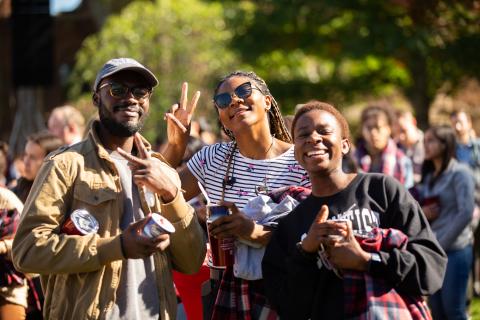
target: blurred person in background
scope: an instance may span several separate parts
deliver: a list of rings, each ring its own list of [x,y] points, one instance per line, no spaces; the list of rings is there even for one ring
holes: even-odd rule
[[[74,107],[69,105],[65,105],[53,109],[48,120],[48,130],[62,140],[64,144],[69,146],[79,142],[83,139],[85,128],[85,120],[81,113]]]
[[[207,144],[202,137],[203,130],[201,125],[199,121],[193,120],[192,119],[191,124],[190,135],[188,139],[187,146],[183,157],[181,162],[177,168],[180,171],[186,164],[190,158]]]
[[[12,189],[17,185],[18,181],[19,178],[23,176],[25,171],[25,167],[23,159],[23,153],[15,156],[12,162],[12,171],[15,171],[15,176],[16,176],[15,180],[11,180],[15,182],[14,183],[9,185],[9,188]]]
[[[61,139],[47,130],[42,131],[38,132],[31,135],[27,138],[27,142],[25,146],[25,151],[23,159],[24,165],[24,169],[23,176],[19,179],[17,184],[13,189],[13,190],[23,203],[27,198],[33,183],[42,164],[44,159],[48,154],[65,144]]]
[[[29,194],[35,179],[47,155],[64,145],[63,141],[55,135],[46,130],[43,130],[33,134],[28,137],[23,158],[24,168],[23,174],[18,181],[16,186],[12,190],[24,204]],[[29,300],[30,304],[28,312],[28,319],[41,319],[42,317],[41,309],[37,307],[37,300],[33,297],[38,297],[40,307],[43,303],[43,295],[39,277],[35,275],[32,278],[33,284],[29,293],[30,297]]]
[[[419,183],[421,179],[421,172],[424,159],[424,153],[423,132],[418,128],[416,119],[410,111],[398,110],[396,112],[396,120],[394,126],[394,136],[398,146],[412,162],[414,175],[414,184]]]
[[[480,138],[477,138],[474,130],[472,126],[472,120],[470,115],[466,112],[462,110],[451,112],[450,118],[452,127],[455,131],[457,145],[455,154],[458,161],[467,164],[471,170],[475,178],[475,182],[476,190],[475,194],[476,204],[480,206]]]
[[[448,258],[447,268],[442,288],[429,299],[430,305],[434,319],[467,319],[466,304],[467,285],[473,257],[472,247],[473,241],[473,233],[470,226],[474,205],[474,183],[470,171],[466,165],[458,162],[455,158],[456,142],[455,131],[449,126],[433,126],[426,131],[424,136],[425,152],[425,160],[422,170],[422,179],[420,187],[420,201],[424,212],[438,241],[447,254]]]
[[[394,177],[408,189],[414,186],[412,162],[396,144],[392,138],[392,128],[394,121],[394,115],[388,106],[373,105],[364,109],[361,114],[361,138],[356,145],[353,157],[357,165],[358,169],[364,172],[374,172],[383,173]]]
[[[12,160],[9,154],[9,147],[7,143],[3,141],[0,141],[0,165],[1,169],[0,174],[0,184],[9,188],[13,188],[17,184],[17,180],[20,176],[19,170],[15,164],[15,160]]]
[[[23,204],[21,200],[10,190],[2,186],[0,186],[0,208],[4,208],[8,210],[14,209],[19,210],[20,214],[23,209]]]
[[[199,137],[205,145],[210,145],[216,143],[218,139],[216,134],[213,132],[212,127],[206,119],[206,118],[202,116],[197,120],[199,129],[198,130]]]
[[[472,268],[472,284],[473,294],[480,297],[480,229],[478,225],[480,218],[480,139],[476,137],[476,135],[472,125],[472,119],[469,113],[462,109],[451,112],[450,117],[451,125],[455,132],[457,140],[456,155],[457,160],[468,165],[475,179],[475,201],[476,205],[474,210],[472,222],[472,227],[474,230],[474,260]]]
[[[1,141],[0,142],[0,186],[5,186],[7,185],[7,181],[8,161],[8,146],[5,142]]]
[[[21,320],[25,319],[28,305],[28,289],[27,280],[24,274],[17,272],[13,266],[11,259],[11,253],[13,237],[15,233],[23,206],[22,202],[18,199],[14,193],[0,185],[0,320]]]

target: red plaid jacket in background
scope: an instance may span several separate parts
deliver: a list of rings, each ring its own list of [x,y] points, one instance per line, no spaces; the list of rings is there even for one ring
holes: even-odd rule
[[[381,173],[392,176],[395,178],[406,187],[409,188],[413,186],[413,171],[411,162],[408,157],[404,154],[402,150],[398,148],[393,140],[389,139],[387,146],[382,152],[381,157]],[[358,142],[356,150],[354,154],[354,160],[363,172],[375,172],[371,170],[372,160],[370,154],[369,156],[364,140]],[[408,161],[411,165],[406,165]]]
[[[366,319],[412,319],[417,320],[426,319],[431,320],[432,318],[425,301],[420,296],[416,297],[399,292],[382,278],[373,278],[368,273],[348,271],[343,274],[344,286],[345,318]],[[372,252],[372,248],[379,248],[383,251],[390,251],[395,248],[405,250],[408,240],[407,236],[400,231],[395,229],[384,229],[376,228],[371,231],[374,237],[364,241],[360,240],[359,242],[362,248],[367,251]]]

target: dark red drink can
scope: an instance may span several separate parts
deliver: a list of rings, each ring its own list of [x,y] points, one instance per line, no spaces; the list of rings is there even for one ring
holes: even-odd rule
[[[210,257],[208,265],[213,268],[217,268],[222,269],[228,266],[233,266],[234,262],[234,256],[235,240],[233,237],[225,238],[216,238],[208,234],[209,241],[210,247]],[[230,213],[228,207],[216,205],[207,206],[207,212],[208,216],[207,223],[207,231],[210,224],[217,219]]]
[[[98,222],[87,210],[83,209],[78,209],[73,211],[63,224],[61,230],[62,233],[70,235],[85,235],[93,233],[97,233],[99,226]]]

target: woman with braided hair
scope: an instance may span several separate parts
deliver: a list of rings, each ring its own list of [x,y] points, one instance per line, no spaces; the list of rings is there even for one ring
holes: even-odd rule
[[[249,199],[277,188],[294,185],[310,187],[306,173],[295,160],[290,134],[286,128],[278,105],[271,94],[265,81],[252,72],[236,71],[220,80],[214,92],[214,103],[222,128],[232,141],[207,146],[194,155],[180,175],[187,199],[200,194],[198,182],[204,186],[212,203],[224,202],[231,210],[232,214],[216,220],[210,224],[209,234],[218,238],[233,237],[264,247],[269,241],[271,230],[255,222],[241,211]],[[236,277],[232,267],[227,267],[223,273],[219,291],[213,309],[212,319],[238,318],[245,319],[275,318],[276,313],[267,302],[263,292],[263,280],[248,280]],[[212,271],[212,279],[219,275]],[[263,317],[268,314],[273,317]]]
[[[266,194],[275,189],[292,186],[311,187],[305,171],[295,159],[290,134],[286,128],[278,105],[271,94],[265,81],[252,72],[236,71],[220,80],[214,92],[213,102],[222,128],[231,141],[219,143],[204,147],[194,155],[179,173],[187,201],[201,194],[199,183],[204,187],[212,204],[222,203],[230,209],[231,214],[218,219],[209,224],[209,234],[217,238],[234,238],[255,247],[264,247],[268,243],[272,230],[248,217],[242,210],[249,200],[261,194]],[[228,265],[221,273],[212,269],[211,277],[213,301],[208,302],[204,319],[277,319],[277,314],[266,300],[262,279],[245,279],[236,276],[238,270]],[[188,134],[188,121],[175,121],[171,115],[181,108],[174,104],[171,114],[167,114],[170,150],[177,150],[173,156],[180,159],[183,155],[182,146]],[[155,182],[161,179],[154,169],[154,163],[141,169],[146,184],[155,190]],[[200,304],[200,292],[199,287],[196,301],[183,301],[189,318],[199,319],[203,316],[197,307],[193,315],[189,310],[193,304]],[[186,89],[182,89],[182,109],[187,101]],[[213,315],[209,310],[214,300]]]

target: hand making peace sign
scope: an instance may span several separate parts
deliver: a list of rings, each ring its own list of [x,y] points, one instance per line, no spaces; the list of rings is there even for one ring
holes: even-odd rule
[[[120,148],[117,148],[117,152],[129,161],[129,165],[132,171],[133,179],[136,185],[140,187],[144,186],[156,193],[160,195],[165,202],[172,201],[180,188],[180,181],[176,171],[165,163],[156,158],[152,157],[144,145],[138,133],[134,137],[138,155],[138,156],[131,155]]]
[[[197,90],[189,104],[188,101],[188,82],[183,82],[181,96],[179,103],[172,105],[170,111],[165,114],[165,118],[167,121],[167,136],[169,144],[178,145],[186,145],[187,144],[190,131],[190,127],[192,116],[196,108],[200,95],[200,91]]]
[[[195,93],[189,104],[188,101],[188,83],[184,82],[182,85],[182,90],[181,97],[179,102],[171,106],[170,110],[166,113],[164,118],[167,122],[167,140],[168,142],[166,147],[162,152],[163,155],[170,164],[174,167],[180,164],[186,149],[190,132],[190,127],[192,116],[195,110],[200,94],[199,90]]]

